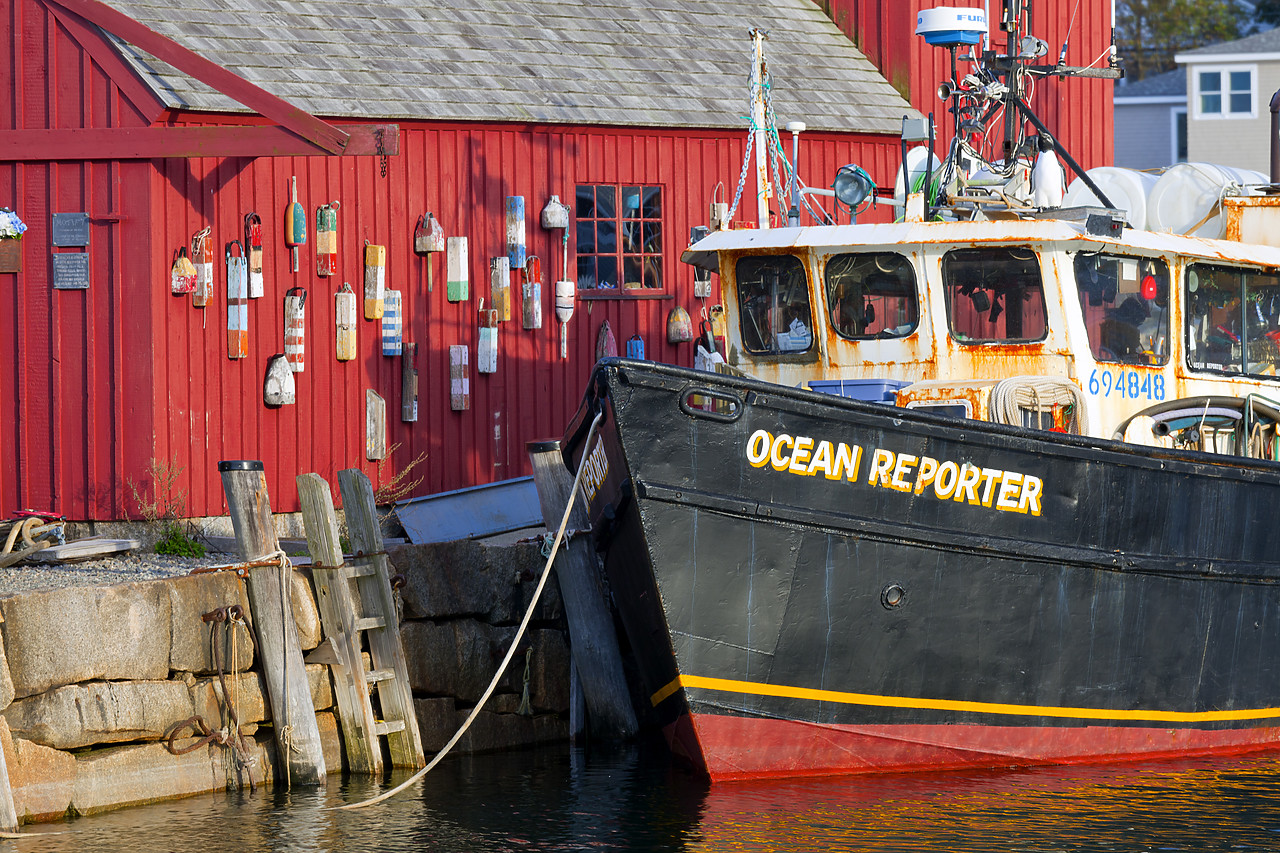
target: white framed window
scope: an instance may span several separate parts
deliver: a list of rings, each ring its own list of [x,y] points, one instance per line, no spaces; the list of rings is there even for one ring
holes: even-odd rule
[[[1193,97],[1196,119],[1257,118],[1257,102],[1256,91],[1257,65],[1223,65],[1218,66],[1197,66],[1192,75],[1194,92]]]

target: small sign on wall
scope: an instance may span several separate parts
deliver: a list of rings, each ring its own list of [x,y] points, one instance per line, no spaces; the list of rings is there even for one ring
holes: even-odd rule
[[[88,214],[83,212],[77,213],[52,213],[51,236],[51,245],[61,247],[84,247],[89,245],[89,239],[90,231]]]
[[[55,253],[51,255],[52,261],[53,285],[54,289],[78,289],[85,290],[89,289],[90,279],[89,253],[85,252],[74,252],[70,253]]]

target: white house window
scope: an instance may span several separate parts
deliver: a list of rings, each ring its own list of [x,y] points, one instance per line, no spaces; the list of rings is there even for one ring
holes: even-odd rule
[[[1254,92],[1256,70],[1255,66],[1218,66],[1198,68],[1194,77],[1196,84],[1196,102],[1199,118],[1256,118],[1256,100]]]

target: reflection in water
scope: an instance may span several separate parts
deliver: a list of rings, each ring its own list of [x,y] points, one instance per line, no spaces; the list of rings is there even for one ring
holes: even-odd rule
[[[1276,756],[991,772],[852,777],[709,786],[670,766],[660,745],[586,754],[559,747],[506,754],[448,759],[415,788],[385,804],[349,813],[324,808],[364,798],[380,789],[364,780],[331,781],[326,791],[211,796],[132,809],[27,830],[62,834],[8,843],[20,851],[180,851],[184,853],[371,850],[490,851],[771,851],[776,850],[1121,851],[1280,850],[1280,759]]]

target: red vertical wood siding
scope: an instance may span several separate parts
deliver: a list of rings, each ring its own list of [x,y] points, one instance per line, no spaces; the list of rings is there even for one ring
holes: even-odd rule
[[[988,7],[991,47],[1003,51],[1005,35],[998,27],[1002,6],[1000,0],[841,0],[819,0],[830,16],[893,84],[921,113],[934,113],[942,140],[951,138],[952,124],[943,104],[936,96],[937,85],[950,77],[949,51],[931,46],[914,33],[917,12],[943,5],[976,8]],[[1036,85],[1030,106],[1084,169],[1113,163],[1113,82],[1109,80],[1077,78],[1040,80]],[[1049,53],[1040,63],[1054,64],[1070,30],[1066,64],[1086,67],[1111,44],[1111,0],[1031,0],[1031,33],[1049,43]],[[968,66],[959,64],[962,75]]]
[[[154,174],[157,247],[152,262],[158,365],[155,394],[156,456],[183,466],[193,514],[219,514],[225,509],[215,461],[228,458],[264,459],[274,510],[297,509],[295,475],[313,470],[330,479],[343,467],[361,467],[380,485],[422,453],[426,459],[411,472],[424,478],[414,494],[425,494],[527,474],[526,440],[558,436],[578,403],[592,365],[599,326],[608,319],[620,343],[638,332],[651,359],[691,366],[694,345],[666,342],[666,317],[679,304],[696,318],[703,303],[692,296],[693,270],[678,261],[692,225],[705,223],[707,206],[718,183],[733,191],[743,155],[746,132],[401,123],[400,155],[388,158],[385,178],[377,158],[280,158],[164,161]],[[571,206],[578,183],[658,184],[664,188],[665,299],[580,299],[569,327],[569,358],[561,361],[553,301],[554,281],[563,276],[560,233],[542,229],[539,214],[552,193]],[[418,343],[419,421],[401,422],[400,359],[381,356],[380,322],[360,320],[357,360],[339,363],[335,358],[334,295],[345,280],[359,293],[363,280],[363,243],[387,245],[387,287],[403,291],[404,340]],[[489,259],[505,254],[504,200],[509,194],[525,197],[528,253],[543,259],[543,329],[523,330],[518,309],[499,328],[498,373],[475,373],[478,300],[489,297]],[[226,358],[223,244],[241,236],[243,216],[252,210],[264,219],[265,298],[249,301],[250,355],[241,361]],[[857,161],[883,182],[894,170],[896,142],[885,138],[814,132],[801,139],[801,175],[814,185],[827,185],[839,165]],[[283,349],[283,293],[292,286],[306,287],[306,371],[296,375],[298,404],[269,410],[261,402],[266,359]],[[427,292],[426,262],[412,253],[412,234],[419,214],[432,211],[449,235],[469,238],[470,299],[457,304],[446,301],[444,253],[433,254],[435,290]],[[218,252],[215,298],[206,309],[193,309],[189,296],[169,296],[166,279],[171,253],[208,225]],[[338,200],[339,275],[326,279],[315,275],[314,218],[317,205]],[[364,459],[365,389],[372,388],[388,402],[388,442],[397,449],[384,466]],[[471,347],[472,409],[455,413],[449,408],[448,347],[458,343]],[[283,239],[283,215],[293,174],[310,234],[295,275]],[[572,216],[568,277],[576,278]],[[229,120],[208,116],[186,120],[210,123]]]
[[[0,399],[6,401],[0,419],[0,517],[24,508],[65,513],[78,518],[120,518],[127,512],[123,497],[126,477],[140,483],[152,450],[152,403],[150,307],[150,164],[145,162],[0,163],[0,205],[14,209],[29,227],[22,242],[23,272],[0,277]],[[140,89],[96,31],[62,24],[45,6],[28,0],[0,4],[0,42],[7,48],[0,64],[0,89],[12,93],[0,108],[0,132],[10,129],[91,128],[146,126],[160,106],[139,97]],[[90,288],[86,291],[52,289],[50,214],[86,211],[90,216]]]
[[[313,471],[331,479],[341,468],[358,466],[383,485],[420,454],[418,495],[527,474],[524,441],[558,435],[577,405],[592,365],[599,324],[608,319],[620,343],[638,332],[651,359],[689,366],[694,345],[666,342],[666,314],[680,304],[696,319],[703,303],[692,296],[693,271],[678,261],[691,226],[707,222],[707,205],[718,185],[731,201],[743,158],[746,132],[410,122],[401,124],[400,154],[388,158],[384,177],[378,157],[225,158],[0,164],[0,204],[17,210],[27,224],[22,273],[0,275],[0,400],[0,518],[24,507],[98,521],[138,516],[130,485],[150,493],[149,460],[183,469],[175,488],[192,516],[226,512],[215,463],[224,458],[253,458],[265,461],[273,505],[278,512],[298,509],[294,476]],[[158,123],[245,124],[244,116],[166,115],[98,32],[31,0],[0,0],[0,39],[9,50],[0,63],[0,87],[12,95],[0,108],[0,129],[140,127]],[[576,278],[571,218],[569,272],[562,270],[560,234],[540,228],[540,212],[551,193],[572,206],[577,183],[655,184],[664,187],[664,298],[580,300],[569,328],[569,359],[560,360],[553,297],[556,278]],[[400,421],[400,359],[381,356],[379,322],[360,321],[356,361],[335,359],[333,295],[345,281],[362,290],[364,241],[388,246],[387,284],[404,292],[404,339],[418,343],[419,421]],[[488,292],[488,259],[504,253],[504,198],[525,196],[528,251],[543,259],[543,329],[526,332],[517,318],[500,325],[498,373],[476,374],[477,304]],[[253,210],[264,220],[266,297],[249,301],[250,356],[227,359],[224,245],[243,236],[243,216]],[[802,139],[800,173],[813,186],[827,185],[840,164],[861,163],[880,184],[892,181],[897,159],[895,138],[809,131]],[[266,360],[283,349],[283,297],[292,286],[306,287],[306,371],[296,375],[298,404],[272,410],[262,404]],[[444,253],[433,255],[436,289],[426,292],[425,262],[411,252],[413,226],[424,211],[435,212],[447,234],[469,238],[471,297],[459,305],[446,301]],[[49,226],[56,212],[90,213],[90,289],[64,292],[52,289]],[[168,274],[175,250],[208,225],[216,248],[214,298],[204,310],[169,292]],[[318,204],[339,200],[339,275],[327,279],[315,275],[314,216]],[[371,388],[386,399],[392,456],[383,466],[364,460],[365,390]],[[297,273],[291,272],[282,230],[290,177],[295,175],[310,231]],[[458,414],[449,409],[447,349],[452,343],[471,347],[472,409]],[[754,209],[746,197],[738,218]]]

